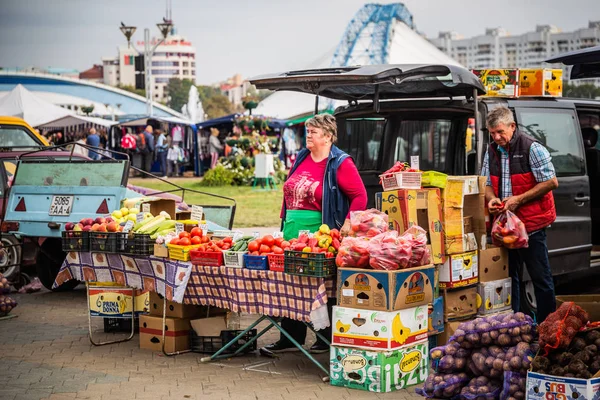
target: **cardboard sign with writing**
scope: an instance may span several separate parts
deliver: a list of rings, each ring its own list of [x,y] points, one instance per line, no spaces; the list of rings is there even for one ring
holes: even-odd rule
[[[139,223],[143,221],[144,219],[144,215],[141,211],[140,213],[136,214],[136,222]]]
[[[203,220],[203,207],[195,205],[192,205],[191,221],[192,220],[199,221]]]
[[[142,212],[145,213],[150,213],[151,208],[150,204],[146,203],[142,204]]]
[[[130,220],[128,220],[123,228],[123,232],[127,233],[131,230],[134,225],[134,222]]]
[[[184,224],[182,223],[176,223],[175,226],[176,232],[178,235],[182,232],[184,231]]]

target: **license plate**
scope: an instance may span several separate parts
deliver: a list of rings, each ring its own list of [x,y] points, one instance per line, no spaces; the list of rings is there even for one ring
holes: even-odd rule
[[[53,196],[49,212],[49,216],[68,216],[71,214],[74,196]]]

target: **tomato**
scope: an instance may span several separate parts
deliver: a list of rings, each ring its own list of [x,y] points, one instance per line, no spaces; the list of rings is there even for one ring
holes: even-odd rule
[[[274,239],[274,244],[279,247],[281,247],[281,243],[284,241],[283,237],[279,237]]]
[[[514,236],[506,236],[502,239],[503,243],[509,245],[514,243],[517,241],[518,237],[513,235]]]
[[[203,252],[207,251],[206,250],[206,249],[205,245],[202,245],[202,244],[198,246],[197,250]]]
[[[179,245],[183,246],[187,246],[191,245],[191,241],[190,238],[186,237],[182,237],[184,238],[179,239]]]
[[[275,240],[272,235],[265,235],[262,239],[262,244],[270,247],[274,245],[275,244]]]
[[[224,244],[224,242],[220,240],[221,241],[217,241],[215,244],[217,247],[222,248],[222,247]]]
[[[286,242],[285,240],[280,243],[280,247],[283,249],[286,249],[290,247],[291,245],[291,243],[287,241]]]
[[[193,237],[202,237],[203,233],[202,229],[199,227],[195,227],[191,230],[190,235]]]
[[[233,241],[234,240],[230,237],[225,237],[222,241],[224,242],[222,243],[227,243],[231,244]]]
[[[204,243],[208,243],[210,239],[209,240],[208,236],[202,236],[201,242],[204,244]]]
[[[258,251],[260,246],[258,242],[259,241],[253,240],[248,243],[248,250],[249,252],[253,252]]]
[[[261,246],[260,244],[259,252],[262,253],[267,253],[271,252],[271,247],[264,244],[262,244]]]
[[[229,250],[231,247],[232,246],[228,243],[224,243],[222,247],[222,250]]]
[[[179,240],[178,238],[174,238],[168,243],[174,245],[179,245]]]
[[[190,237],[190,233],[185,231],[184,231],[180,233],[179,236],[180,239],[184,238],[188,238]]]
[[[503,236],[507,236],[511,234],[511,230],[509,228],[505,227],[503,228],[501,228],[500,233]]]
[[[277,246],[273,246],[272,248],[272,252],[275,254],[284,254],[284,253],[283,249]]]
[[[192,236],[191,240],[191,244],[196,245],[201,244],[201,237],[197,236]]]
[[[254,256],[260,255],[258,251],[254,251],[249,254],[254,255],[256,255]]]

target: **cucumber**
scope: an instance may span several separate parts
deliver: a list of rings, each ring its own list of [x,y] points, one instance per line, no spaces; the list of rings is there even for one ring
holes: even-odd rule
[[[237,250],[240,251],[246,251],[248,248],[248,244],[247,242],[243,242],[242,246]]]
[[[254,236],[245,236],[241,238],[240,241],[250,241],[255,239]]]
[[[242,245],[243,242],[239,241],[233,246],[234,247],[230,250],[233,251],[238,251],[238,250]]]

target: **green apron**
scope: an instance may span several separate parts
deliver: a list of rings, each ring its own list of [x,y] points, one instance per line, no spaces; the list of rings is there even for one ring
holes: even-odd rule
[[[322,213],[317,211],[303,210],[287,210],[286,215],[286,219],[284,223],[283,236],[284,240],[289,240],[293,238],[297,238],[300,230],[308,230],[311,232],[316,232],[322,224]]]

